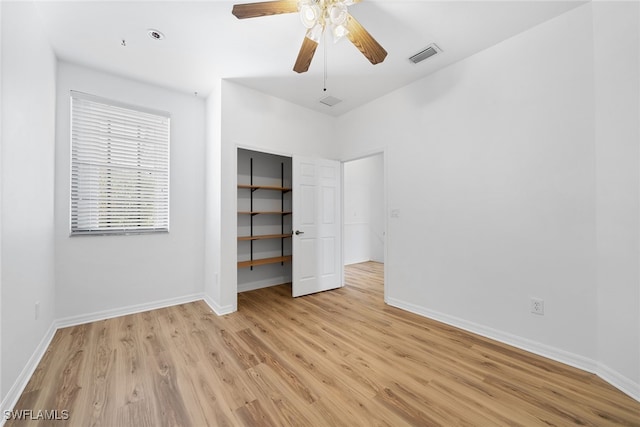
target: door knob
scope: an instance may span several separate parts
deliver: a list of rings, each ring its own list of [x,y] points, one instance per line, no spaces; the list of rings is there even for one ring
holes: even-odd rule
[[[298,230],[296,230],[295,233],[297,235],[303,234],[305,233]]]

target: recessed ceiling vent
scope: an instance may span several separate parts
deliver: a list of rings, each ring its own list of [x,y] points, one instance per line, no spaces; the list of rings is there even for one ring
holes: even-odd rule
[[[342,100],[338,98],[332,96],[329,96],[322,98],[319,102],[330,107],[332,107],[341,102],[342,102]]]
[[[414,55],[409,58],[410,61],[416,64],[429,58],[443,51],[435,44],[432,44],[420,52]]]

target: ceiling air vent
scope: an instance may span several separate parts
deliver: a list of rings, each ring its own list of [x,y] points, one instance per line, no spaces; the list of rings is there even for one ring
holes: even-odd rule
[[[343,101],[340,99],[332,96],[329,96],[322,98],[319,102],[330,107],[334,106]]]
[[[431,44],[426,48],[418,53],[410,57],[409,60],[416,64],[443,51],[435,44]]]

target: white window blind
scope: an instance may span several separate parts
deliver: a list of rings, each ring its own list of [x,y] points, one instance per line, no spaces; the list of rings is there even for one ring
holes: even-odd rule
[[[130,106],[79,92],[71,91],[71,234],[119,234],[169,231],[169,150],[170,120],[168,114]]]

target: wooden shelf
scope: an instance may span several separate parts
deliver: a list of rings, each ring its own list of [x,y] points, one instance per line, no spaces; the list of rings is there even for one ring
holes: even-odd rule
[[[292,190],[292,188],[286,187],[275,186],[255,185],[251,185],[239,184],[238,187],[240,189],[248,189],[255,190],[259,189],[270,190],[281,191],[284,193],[288,192]]]
[[[289,186],[285,186],[284,161],[280,161],[280,185],[262,185],[254,183],[254,157],[249,158],[250,184],[237,184],[238,192],[238,199],[249,202],[248,206],[243,204],[241,209],[249,210],[239,210],[236,214],[249,216],[249,230],[244,231],[250,235],[237,236],[237,241],[247,241],[252,260],[240,261],[236,264],[238,268],[248,268],[252,269],[256,266],[272,264],[283,264],[291,261],[292,255],[285,256],[285,238],[291,238],[291,233],[285,233],[285,230],[290,230],[291,226],[284,223],[289,221],[284,217],[292,213],[289,199],[293,189]],[[273,234],[256,234],[254,219],[255,215],[270,215],[269,223],[280,222],[278,229],[273,229],[266,231]],[[276,191],[270,195],[274,204],[257,207],[254,203],[257,196],[253,193],[258,190]],[[254,250],[254,241],[265,240],[261,246],[269,247],[272,255],[280,252],[280,256],[257,259]],[[275,180],[276,176],[275,171],[268,176],[272,179],[271,183],[279,183]],[[279,195],[278,205],[275,204],[275,194]],[[238,245],[244,247],[242,243]]]
[[[262,265],[272,264],[277,263],[288,262],[292,260],[292,256],[290,254],[289,256],[285,256],[269,258],[258,259],[246,261],[241,261],[237,263],[238,268],[244,268]]]
[[[274,234],[270,235],[266,235],[246,236],[238,236],[238,241],[239,241],[262,240],[267,239],[288,238],[292,236],[291,234]]]
[[[293,213],[290,211],[239,211],[238,214],[256,215],[261,214],[282,215],[287,215]]]

